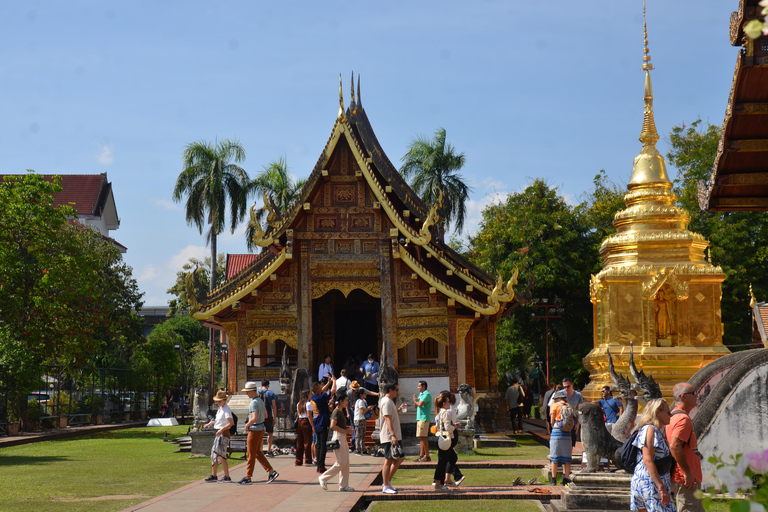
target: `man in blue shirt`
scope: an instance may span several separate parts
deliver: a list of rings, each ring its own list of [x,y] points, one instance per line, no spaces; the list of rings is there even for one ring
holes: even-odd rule
[[[604,386],[601,390],[602,399],[598,401],[602,408],[606,419],[605,422],[607,430],[611,433],[613,425],[623,413],[623,407],[620,402],[616,401],[612,396],[611,390],[609,386]]]
[[[327,449],[326,443],[328,439],[328,432],[330,424],[330,413],[328,404],[331,396],[336,392],[336,383],[335,378],[331,375],[330,379],[324,387],[320,382],[315,382],[312,386],[312,394],[311,399],[315,413],[314,424],[317,437],[317,445],[316,449],[317,459],[317,472],[321,474],[328,470],[325,466],[325,460]]]
[[[266,379],[261,382],[262,387],[259,392],[259,396],[266,408],[267,418],[265,418],[264,425],[268,440],[268,446],[267,455],[273,457],[274,430],[274,426],[276,414],[276,398],[274,393],[269,390],[270,381]]]
[[[378,394],[379,388],[378,383],[379,363],[374,360],[374,355],[369,353],[367,360],[363,364],[359,370],[363,373],[364,379],[363,386],[366,390],[375,392],[377,394],[373,396],[369,393],[367,397],[368,403],[370,405],[375,405],[378,400]]]

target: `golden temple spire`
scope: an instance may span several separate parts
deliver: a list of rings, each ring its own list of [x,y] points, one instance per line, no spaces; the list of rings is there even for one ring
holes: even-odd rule
[[[749,304],[750,308],[754,308],[757,304],[758,302],[753,292],[752,285],[750,282],[749,288],[750,298],[750,302]]]
[[[639,139],[643,144],[643,149],[636,159],[629,187],[654,183],[671,183],[666,173],[665,164],[655,145],[659,138],[655,123],[653,111],[653,92],[650,71],[654,69],[652,64],[648,42],[645,0],[644,1],[644,21],[643,25],[644,39],[644,52],[642,68],[645,72],[644,97],[644,116],[642,128]]]
[[[339,111],[337,117],[337,118],[341,118],[340,119],[344,117],[344,104],[342,86],[342,77],[340,73],[339,80],[339,106],[340,104]]]
[[[351,79],[351,83],[350,81],[351,87],[351,104],[354,104],[355,102],[355,96],[354,77],[354,73],[352,70]]]

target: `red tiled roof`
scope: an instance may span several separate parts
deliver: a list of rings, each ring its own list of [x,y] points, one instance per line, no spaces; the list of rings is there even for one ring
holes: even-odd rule
[[[230,280],[238,274],[259,257],[257,254],[228,254],[226,262],[226,280]]]
[[[74,207],[79,215],[92,215],[99,214],[101,209],[99,204],[102,199],[102,195],[103,187],[109,186],[106,179],[106,174],[100,174],[96,175],[61,175],[62,191],[54,194],[54,205],[57,206],[63,204],[74,203]],[[46,174],[46,178],[52,177]]]
[[[101,215],[111,185],[107,180],[106,173],[90,175],[60,175],[62,190],[54,195],[53,205],[58,206],[73,203],[78,216],[89,215]],[[54,175],[42,175],[46,181],[52,181]],[[4,175],[0,175],[1,180]]]

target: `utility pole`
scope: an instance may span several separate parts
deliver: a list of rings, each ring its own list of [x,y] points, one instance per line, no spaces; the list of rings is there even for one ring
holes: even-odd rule
[[[545,318],[545,334],[546,372],[547,386],[549,386],[550,380],[549,336],[549,319],[561,319],[565,309],[560,298],[555,298],[551,305],[548,298],[534,298],[532,302],[532,307],[538,308],[541,313],[532,313],[533,318]]]

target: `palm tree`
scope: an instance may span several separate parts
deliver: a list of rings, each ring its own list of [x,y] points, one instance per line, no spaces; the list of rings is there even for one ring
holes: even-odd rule
[[[294,181],[290,175],[285,157],[281,157],[271,163],[262,170],[250,184],[251,192],[257,195],[267,193],[274,209],[276,214],[281,215],[287,211],[291,204],[295,201],[307,180],[300,180]],[[255,250],[255,245],[252,240],[254,229],[250,224],[246,230],[246,242],[248,250]],[[255,211],[258,222],[262,223],[267,215],[266,204]],[[269,235],[272,230],[272,226],[266,226],[265,235]]]
[[[452,223],[455,231],[461,233],[466,216],[466,202],[471,189],[458,172],[466,162],[464,153],[456,153],[454,147],[446,142],[446,130],[440,127],[432,140],[420,135],[409,144],[408,151],[401,159],[402,165],[400,172],[406,179],[410,179],[410,184],[416,193],[428,204],[434,204],[439,201],[441,190],[443,194],[443,207],[439,209],[440,218],[439,237],[442,241],[445,232]]]
[[[179,203],[186,194],[185,214],[188,225],[195,225],[202,235],[204,224],[211,226],[206,234],[206,244],[210,241],[211,251],[211,261],[217,261],[217,237],[225,228],[226,203],[229,202],[231,220],[230,227],[232,233],[244,218],[247,208],[247,198],[249,190],[249,177],[244,169],[232,162],[242,162],[245,158],[245,151],[239,141],[227,139],[214,144],[201,140],[188,144],[183,153],[183,170],[177,179],[173,193],[173,200]],[[210,290],[216,287],[218,277],[215,264],[211,270]]]

